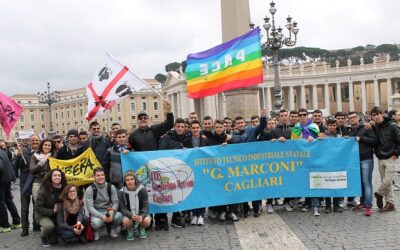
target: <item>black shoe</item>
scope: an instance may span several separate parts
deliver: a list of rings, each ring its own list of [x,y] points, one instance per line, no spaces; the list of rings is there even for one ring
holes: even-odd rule
[[[33,225],[33,231],[40,231],[40,226],[36,225]]]
[[[326,206],[324,210],[324,213],[330,213],[331,211],[331,206]]]
[[[43,237],[42,236],[41,241],[43,247],[47,247],[51,246],[50,242],[49,242],[47,237]]]
[[[259,217],[261,215],[262,209],[255,209],[254,212],[254,217]]]
[[[169,225],[167,220],[164,224],[163,222],[162,228],[166,231],[169,231]]]
[[[171,226],[173,226],[179,228],[184,228],[185,226],[185,224],[183,223],[181,218],[179,217],[173,217],[171,221]]]
[[[21,234],[22,237],[28,236],[29,232],[28,228],[23,228]]]
[[[342,207],[338,205],[334,205],[333,210],[335,212],[343,212],[343,207]]]
[[[374,195],[376,199],[377,207],[380,209],[384,208],[383,207],[383,196],[381,195],[377,192],[375,192]]]
[[[155,228],[156,231],[162,230],[164,227],[165,226],[161,223],[156,223]]]
[[[84,235],[80,235],[78,238],[78,242],[82,244],[87,244],[88,242],[85,237]]]

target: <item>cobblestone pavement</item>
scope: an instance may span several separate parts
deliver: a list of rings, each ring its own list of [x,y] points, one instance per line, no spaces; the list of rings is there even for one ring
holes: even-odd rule
[[[304,213],[299,210],[288,213],[281,207],[277,207],[273,215],[264,213],[258,218],[249,218],[235,224],[231,222],[221,223],[206,220],[206,224],[202,227],[189,225],[184,229],[171,228],[169,232],[161,231],[150,231],[147,239],[138,239],[128,242],[121,235],[118,239],[113,239],[103,233],[99,241],[84,245],[73,243],[63,246],[56,246],[51,248],[58,249],[111,249],[115,248],[122,249],[253,249],[302,249],[306,248],[313,249],[400,249],[400,231],[399,227],[400,219],[400,212],[379,213],[374,206],[372,217],[365,217],[362,212],[353,212],[348,208],[341,214],[334,213],[326,214],[322,212],[320,217],[313,216],[311,212]],[[14,230],[9,233],[0,233],[0,249],[42,249],[38,232],[30,232],[29,237],[20,237],[20,230]],[[15,196],[14,200],[19,209],[19,186],[14,184],[12,188]],[[396,207],[400,210],[400,191],[395,192]],[[377,169],[375,167],[374,188],[378,188]],[[400,177],[396,176],[396,182],[400,184]]]

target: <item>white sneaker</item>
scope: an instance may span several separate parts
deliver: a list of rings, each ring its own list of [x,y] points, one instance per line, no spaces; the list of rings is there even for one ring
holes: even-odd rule
[[[95,231],[94,234],[94,241],[98,241],[100,236],[99,237],[99,233]]]
[[[350,206],[355,207],[359,205],[358,201],[355,199],[347,203],[347,206]]]
[[[314,216],[320,216],[319,209],[318,208],[314,208]]]
[[[273,213],[274,212],[273,208],[271,204],[267,204],[267,213]]]
[[[110,236],[113,238],[117,238],[118,237],[118,233],[116,228],[112,228],[110,232]]]
[[[201,216],[199,216],[197,222],[198,225],[200,226],[204,225],[204,218]]]
[[[287,212],[292,212],[293,210],[293,208],[288,204],[290,203],[287,203],[283,205]]]
[[[233,221],[239,221],[239,220],[235,213],[233,213],[233,212],[229,214],[229,216],[232,220]]]
[[[193,225],[197,225],[198,223],[198,219],[200,219],[196,216],[193,216],[192,220],[191,221],[192,226]]]
[[[219,220],[224,221],[226,220],[226,213],[225,212],[221,212],[220,217],[219,215]]]

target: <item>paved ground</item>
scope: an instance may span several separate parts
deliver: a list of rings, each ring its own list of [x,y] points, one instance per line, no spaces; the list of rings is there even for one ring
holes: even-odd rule
[[[189,225],[184,229],[172,229],[168,232],[151,231],[147,239],[139,239],[129,243],[122,237],[115,240],[103,234],[98,242],[91,243],[87,245],[71,244],[65,247],[59,246],[51,247],[57,249],[65,249],[73,247],[75,249],[110,249],[114,248],[123,249],[377,249],[400,249],[400,231],[399,227],[400,219],[400,212],[393,212],[384,214],[380,213],[374,207],[373,216],[369,218],[360,213],[355,213],[347,209],[341,214],[333,213],[327,214],[321,213],[320,217],[314,217],[311,212],[304,213],[299,210],[290,213],[283,211],[282,207],[277,207],[274,214],[263,213],[259,218],[250,217],[236,223],[228,222],[224,223],[214,222],[206,220],[206,224],[202,227]],[[20,230],[13,230],[12,232],[0,234],[0,249],[42,249],[38,232],[30,232],[29,237],[20,237]],[[19,209],[19,185],[13,185],[13,192]],[[400,210],[400,191],[395,192],[396,205]],[[374,183],[375,189],[379,182],[375,168]],[[400,184],[400,177],[396,176],[396,181]]]

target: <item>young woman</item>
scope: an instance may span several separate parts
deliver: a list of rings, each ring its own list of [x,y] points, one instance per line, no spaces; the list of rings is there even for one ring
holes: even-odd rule
[[[54,230],[56,222],[56,216],[58,208],[57,202],[60,194],[66,185],[66,181],[65,174],[61,170],[57,169],[53,169],[43,177],[42,185],[39,190],[35,204],[35,217],[37,222],[41,228],[41,233],[40,235],[43,248],[44,247],[51,246],[50,242],[55,243],[57,242],[57,238]]]
[[[42,180],[46,173],[50,171],[49,163],[48,159],[53,154],[55,147],[51,139],[45,139],[40,143],[38,151],[32,155],[30,162],[30,171],[34,176],[34,181],[32,187],[32,193],[34,201],[36,200],[37,196]]]
[[[139,238],[146,238],[147,236],[145,228],[149,227],[151,222],[151,218],[148,213],[148,194],[146,188],[138,182],[137,178],[132,170],[128,170],[124,176],[124,185],[121,189],[119,193],[119,199],[121,211],[123,215],[123,219],[122,224],[127,230],[127,240],[134,240],[134,232],[137,228]]]
[[[83,207],[83,202],[79,199],[78,194],[78,190],[77,186],[73,185],[67,185],[63,190],[59,196],[60,202],[57,207],[57,219],[56,232],[59,238],[59,242],[62,244],[69,240],[77,239],[81,243],[87,243],[84,235],[84,231],[86,224],[84,220]]]

